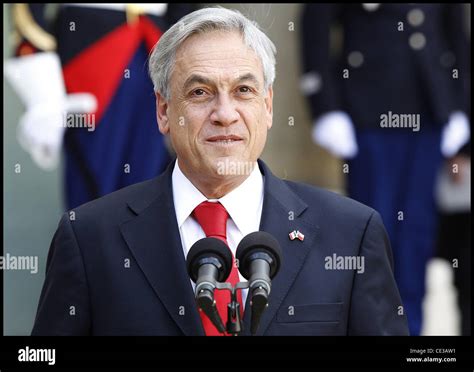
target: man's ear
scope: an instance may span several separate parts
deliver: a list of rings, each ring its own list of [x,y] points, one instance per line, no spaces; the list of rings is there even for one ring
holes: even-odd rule
[[[168,106],[168,102],[165,97],[160,94],[159,92],[155,92],[156,100],[156,112],[159,131],[164,135],[168,134],[170,129],[169,127]]]
[[[269,88],[268,86],[266,97],[264,98],[266,111],[267,121],[267,127],[269,130],[272,126],[273,118],[273,88],[271,85]]]

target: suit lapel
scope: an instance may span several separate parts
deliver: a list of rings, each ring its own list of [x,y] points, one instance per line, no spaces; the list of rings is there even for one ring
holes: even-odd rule
[[[166,171],[152,182],[150,190],[140,195],[134,200],[130,200],[128,204],[136,216],[124,223],[120,227],[122,234],[134,257],[154,291],[166,308],[170,315],[185,335],[204,335],[202,324],[198,313],[190,280],[185,267],[185,260],[176,219],[172,193],[171,178],[174,162],[172,162]]]
[[[272,287],[269,299],[269,305],[263,314],[256,335],[263,335],[273,319],[303,266],[315,236],[313,225],[300,216],[307,207],[306,203],[299,198],[282,180],[274,176],[263,162],[259,161],[260,168],[265,177],[264,200],[260,227],[260,231],[265,231],[271,234],[279,241],[282,252],[282,257],[280,270],[272,281]],[[250,294],[247,298],[244,315],[244,328],[243,335],[250,335]],[[296,239],[292,241],[289,238],[289,233],[294,230],[300,230],[305,236],[303,241]]]

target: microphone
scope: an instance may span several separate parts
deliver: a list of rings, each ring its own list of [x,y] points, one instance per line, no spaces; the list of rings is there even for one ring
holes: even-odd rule
[[[242,239],[239,244],[236,253],[239,265],[239,271],[249,282],[251,306],[252,311],[251,316],[251,333],[255,335],[263,312],[268,305],[268,297],[271,291],[271,281],[280,269],[281,251],[279,243],[271,234],[261,231],[257,231],[249,234]]]
[[[219,315],[214,298],[214,291],[217,282],[225,282],[231,272],[232,266],[232,254],[230,250],[224,242],[215,238],[208,237],[199,240],[193,245],[188,253],[186,263],[188,273],[193,282],[196,283],[195,291],[196,301],[198,306],[208,317],[217,329],[223,334],[226,329]]]

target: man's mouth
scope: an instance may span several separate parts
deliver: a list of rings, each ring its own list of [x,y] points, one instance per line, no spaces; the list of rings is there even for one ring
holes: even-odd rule
[[[221,135],[217,136],[213,136],[206,139],[206,142],[209,143],[217,145],[230,145],[239,143],[243,141],[244,140],[240,137],[235,135]]]

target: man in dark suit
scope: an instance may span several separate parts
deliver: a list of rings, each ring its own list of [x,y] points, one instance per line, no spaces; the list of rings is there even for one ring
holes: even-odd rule
[[[195,305],[193,286],[185,267],[186,255],[193,243],[202,237],[220,234],[234,255],[239,239],[253,231],[266,231],[278,239],[282,250],[281,269],[272,282],[268,308],[264,311],[257,335],[408,335],[407,321],[394,279],[390,246],[381,218],[376,211],[348,198],[306,185],[282,180],[274,176],[259,158],[266,142],[266,135],[272,124],[272,107],[275,47],[265,34],[238,12],[217,8],[207,8],[192,13],[182,19],[161,37],[150,59],[150,73],[155,86],[159,131],[169,137],[178,158],[157,178],[125,188],[77,208],[64,215],[54,236],[47,262],[47,274],[32,335],[212,335],[216,332]],[[240,300],[244,310],[244,335],[249,335],[250,302],[244,290]],[[232,284],[241,279],[234,265],[228,280]]]

